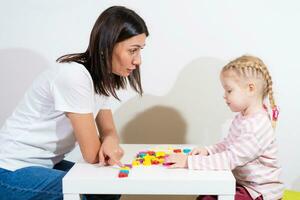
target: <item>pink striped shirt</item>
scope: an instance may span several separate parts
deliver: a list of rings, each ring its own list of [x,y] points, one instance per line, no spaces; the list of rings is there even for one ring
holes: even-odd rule
[[[281,168],[278,163],[277,152],[278,154],[278,148],[273,129],[267,112],[259,112],[257,113],[246,117],[239,114],[235,117],[230,127],[228,136],[218,143],[205,148],[209,151],[209,156],[199,156],[201,155],[188,156],[188,165],[189,169],[208,170],[232,170],[237,182],[245,187],[254,199],[261,195],[262,195],[264,200],[276,200],[281,199],[284,187],[283,184],[279,178],[281,172]]]

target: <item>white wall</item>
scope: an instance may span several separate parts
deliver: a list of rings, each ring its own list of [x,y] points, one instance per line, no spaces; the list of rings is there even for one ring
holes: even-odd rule
[[[87,46],[90,30],[101,11],[112,5],[125,5],[139,13],[147,23],[150,33],[143,56],[142,74],[145,96],[141,99],[136,97],[132,91],[119,92],[123,100],[121,104],[115,103],[113,108],[118,129],[124,142],[142,142],[197,143],[201,145],[209,144],[218,140],[226,127],[231,116],[222,99],[222,92],[218,79],[218,71],[227,61],[244,53],[254,54],[260,57],[268,64],[273,78],[276,98],[281,110],[277,131],[280,148],[280,156],[284,171],[283,178],[288,188],[300,190],[300,159],[297,146],[300,140],[300,132],[297,125],[300,112],[300,81],[299,77],[300,71],[298,57],[300,42],[299,36],[300,4],[297,0],[283,1],[275,0],[232,1],[202,0],[178,1],[168,0],[156,2],[150,1],[102,1],[96,0],[82,1],[78,0],[24,1],[11,0],[7,1],[2,0],[0,10],[0,112],[0,124],[8,116],[32,80],[41,70],[54,64],[54,59],[63,54],[84,51]]]

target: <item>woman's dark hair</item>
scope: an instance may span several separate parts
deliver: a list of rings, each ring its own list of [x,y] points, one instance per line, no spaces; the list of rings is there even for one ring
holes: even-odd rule
[[[109,96],[110,93],[112,95],[119,100],[115,89],[126,88],[127,82],[126,78],[116,75],[112,73],[112,55],[113,49],[116,43],[120,42],[132,37],[143,33],[147,36],[149,35],[147,27],[143,19],[137,14],[134,11],[122,6],[114,6],[105,10],[97,19],[91,32],[89,45],[86,51],[82,53],[67,54],[58,58],[57,63],[75,62],[84,65],[91,75],[94,85],[95,93],[102,95]],[[141,84],[140,72],[139,65],[127,78],[130,85],[135,91],[142,95],[143,91]]]

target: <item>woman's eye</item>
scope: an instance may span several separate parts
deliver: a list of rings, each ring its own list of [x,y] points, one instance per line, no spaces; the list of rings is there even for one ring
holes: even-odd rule
[[[227,90],[227,94],[228,92],[229,94],[233,91],[231,90]]]
[[[131,49],[130,48],[129,53],[132,54],[136,53],[137,49]]]

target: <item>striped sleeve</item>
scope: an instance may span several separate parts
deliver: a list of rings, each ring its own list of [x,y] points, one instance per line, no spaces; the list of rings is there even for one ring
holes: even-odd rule
[[[207,156],[203,156],[197,155],[188,156],[188,166],[190,169],[209,170],[232,170],[239,166],[242,166],[262,155],[265,150],[272,141],[270,138],[269,132],[272,132],[272,127],[269,127],[269,123],[263,119],[259,121],[247,121],[243,126],[242,131],[238,138],[231,143],[227,147],[224,151]]]
[[[225,138],[220,142],[216,144],[209,146],[205,147],[205,149],[209,152],[209,156],[210,155],[217,153],[220,153],[226,150],[227,145],[228,147],[229,142],[229,138],[227,137]]]

